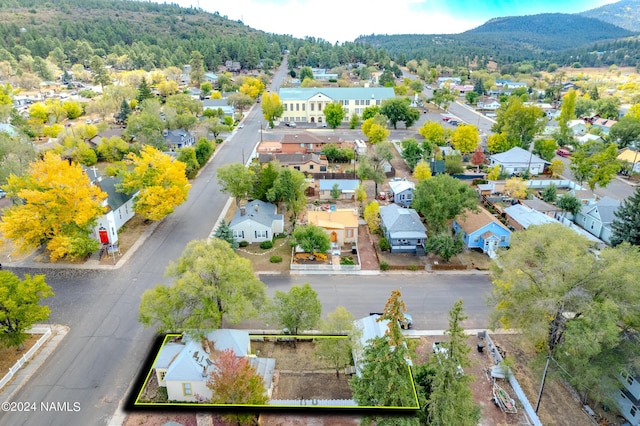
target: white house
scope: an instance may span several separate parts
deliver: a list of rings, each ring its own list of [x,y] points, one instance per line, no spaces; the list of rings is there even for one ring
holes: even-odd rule
[[[574,136],[582,136],[586,134],[587,133],[587,129],[586,124],[584,121],[579,119],[574,119],[576,120],[570,120],[567,124],[568,128],[572,131]]]
[[[103,205],[105,212],[98,220],[92,231],[92,237],[96,240],[101,242],[100,231],[106,231],[109,244],[117,244],[119,239],[118,234],[119,229],[135,215],[133,206],[135,197],[138,193],[127,194],[117,190],[117,186],[120,182],[120,179],[115,177],[103,177],[98,173],[97,169],[95,167],[84,169],[93,185],[99,186],[101,190],[107,194],[107,198],[103,201]]]
[[[413,199],[413,192],[415,188],[415,184],[413,182],[403,179],[399,180],[392,180],[389,184],[391,193],[393,197],[393,202],[403,207],[409,207]]]
[[[535,175],[543,173],[545,165],[549,164],[548,162],[534,154],[519,147],[514,147],[508,151],[490,156],[490,166],[499,165],[503,171],[509,174],[518,173],[522,173],[529,169],[530,174]]]
[[[282,214],[278,214],[276,205],[258,200],[253,200],[237,210],[229,225],[233,233],[234,238],[238,241],[246,241],[249,243],[257,243],[269,240],[272,240],[273,236],[284,232],[284,218]]]
[[[344,122],[348,121],[354,112],[360,116],[367,106],[381,105],[383,100],[394,98],[395,94],[393,88],[383,87],[352,87],[350,88],[281,88],[278,93],[284,109],[281,119],[284,122],[315,123],[321,123],[325,121],[324,109],[327,105],[338,102],[346,112]]]
[[[242,330],[218,329],[207,333],[204,337],[192,338],[186,335],[181,338],[164,344],[159,352],[154,365],[155,374],[160,386],[166,386],[168,401],[201,402],[210,400],[213,392],[206,386],[212,373],[216,371],[215,361],[217,353],[227,350],[232,351],[236,357],[243,357],[248,359],[250,363],[262,377],[268,397],[271,396],[275,366],[275,359],[269,358],[261,358],[251,355],[249,332]]]
[[[500,103],[496,98],[492,97],[482,97],[478,100],[477,105],[478,110],[479,109],[486,110],[496,110],[500,107]]]

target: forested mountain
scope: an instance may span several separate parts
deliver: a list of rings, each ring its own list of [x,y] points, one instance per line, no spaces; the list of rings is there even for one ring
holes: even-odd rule
[[[596,51],[594,43],[599,41],[601,46],[609,46],[610,41],[632,36],[632,32],[596,19],[567,14],[540,14],[538,15],[499,18],[493,19],[479,27],[461,34],[449,35],[374,35],[361,37],[355,42],[363,42],[386,49],[394,58],[415,59],[427,59],[431,62],[452,67],[467,66],[472,62],[476,62],[481,66],[489,60],[493,60],[501,64],[510,64],[526,61],[539,62],[543,67],[545,63],[555,62],[561,65],[569,65],[578,61],[603,62],[603,55],[590,57],[583,56],[577,57],[579,52],[584,53]],[[621,58],[625,63],[615,62],[619,65],[636,65],[639,59],[637,53]]]
[[[211,14],[195,8],[182,8],[177,5],[125,0],[0,0],[0,61],[19,62],[21,57],[50,58],[59,65],[66,63],[88,64],[93,54],[105,58],[108,64],[121,69],[143,68],[148,70],[156,67],[179,66],[189,62],[192,50],[203,53],[206,68],[213,69],[228,60],[238,61],[244,69],[253,69],[263,60],[267,66],[279,62],[283,51],[287,49],[292,52],[293,63],[331,68],[345,62],[382,62],[385,53],[353,42],[337,46],[320,39],[310,38],[302,40],[289,36],[264,33],[215,13]]]
[[[640,0],[621,0],[621,1],[611,4],[606,5],[580,13],[579,15],[601,20],[635,32],[640,32]]]

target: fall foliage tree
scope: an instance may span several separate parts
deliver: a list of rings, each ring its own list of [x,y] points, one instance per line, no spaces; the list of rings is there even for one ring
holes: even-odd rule
[[[33,162],[26,173],[21,176],[11,175],[4,187],[9,196],[25,200],[20,204],[16,204],[5,210],[0,227],[0,231],[6,237],[14,241],[21,250],[45,246],[54,261],[64,257],[75,258],[84,256],[98,249],[98,242],[89,236],[92,227],[104,210],[102,203],[107,195],[91,183],[79,164],[64,160],[51,151],[44,155],[43,159]]]
[[[283,114],[284,108],[281,102],[277,93],[266,93],[262,99],[261,106],[264,118],[269,121],[269,125],[273,128],[273,122],[279,117]]]
[[[518,177],[507,179],[505,183],[504,192],[513,198],[522,199],[526,198],[527,194],[527,183],[523,179]]]
[[[552,177],[556,177],[562,174],[565,168],[565,167],[564,163],[560,160],[558,159],[554,159],[548,167],[549,172],[551,172]]]
[[[248,77],[244,79],[244,80],[240,88],[239,87],[239,92],[247,95],[254,99],[258,97],[258,96],[262,94],[265,88],[264,83],[260,79],[253,77]],[[273,93],[274,94],[277,96],[277,94]]]
[[[229,349],[222,351],[215,351],[213,354],[213,364],[216,368],[211,372],[207,383],[207,387],[212,390],[212,396],[210,402],[214,404],[253,405],[262,405],[267,403],[268,399],[266,390],[263,379],[257,371],[255,367],[251,365],[249,358],[236,356],[233,350]],[[243,417],[253,418],[256,414],[244,414]],[[233,416],[238,416],[238,414],[233,414]]]
[[[54,295],[51,287],[46,284],[44,275],[36,275],[32,276],[27,273],[22,281],[10,271],[0,270],[0,343],[9,346],[20,347],[28,335],[24,332],[34,324],[49,319],[50,308],[40,304],[41,300]]]
[[[160,220],[172,212],[187,199],[190,185],[186,176],[186,165],[179,161],[175,161],[168,155],[150,146],[144,146],[141,150],[139,155],[135,153],[128,153],[124,162],[132,168],[124,172],[121,188],[124,192],[131,193],[138,192],[134,199],[134,210],[148,220]]]
[[[508,140],[506,135],[503,133],[495,133],[488,136],[487,141],[487,148],[490,153],[500,153],[508,151],[509,149],[513,147]]]
[[[419,132],[427,141],[434,142],[437,146],[442,146],[446,144],[446,140],[445,131],[444,127],[439,123],[431,121],[427,121],[419,130]]]
[[[413,177],[419,181],[425,180],[433,176],[429,164],[423,160],[422,160],[417,163],[414,169],[413,173]]]
[[[476,126],[463,124],[457,127],[457,128],[453,133],[451,138],[451,142],[454,148],[464,154],[474,152],[478,146],[479,141],[478,130]]]
[[[379,204],[375,201],[371,201],[365,206],[363,215],[371,233],[374,234],[379,232],[380,228],[380,219],[379,214],[380,208]]]

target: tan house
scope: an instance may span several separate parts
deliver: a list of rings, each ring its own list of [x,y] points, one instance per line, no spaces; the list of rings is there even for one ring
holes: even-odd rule
[[[330,144],[334,144],[339,148],[353,148],[353,143],[346,144],[343,140],[336,136],[324,136],[308,132],[299,132],[297,133],[288,133],[284,134],[281,143],[281,148],[283,153],[292,154],[300,154],[313,153],[320,154],[325,146]]]
[[[358,217],[356,209],[337,209],[333,211],[330,210],[308,211],[308,223],[321,227],[326,231],[330,238],[331,242],[341,246],[345,244],[357,242],[358,236]]]
[[[327,173],[328,162],[327,159],[316,154],[283,154],[258,154],[258,160],[261,164],[273,161],[278,161],[281,167],[286,167],[300,171],[304,173]]]

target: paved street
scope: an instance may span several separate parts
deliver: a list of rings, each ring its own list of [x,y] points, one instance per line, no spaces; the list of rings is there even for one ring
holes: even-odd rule
[[[176,259],[189,241],[208,237],[227,199],[219,190],[215,176],[218,165],[247,160],[260,137],[261,110],[255,107],[248,115],[245,126],[219,148],[213,160],[192,183],[189,199],[165,220],[121,269],[109,271],[100,270],[12,268],[17,273],[45,273],[56,297],[46,300],[52,311],[50,322],[69,325],[70,331],[55,351],[17,394],[13,396],[12,401],[44,403],[67,402],[72,410],[55,412],[10,412],[0,415],[0,426],[33,425],[83,425],[106,424],[123,398],[144,359],[154,336],[153,330],[143,329],[136,320],[141,293],[157,284],[170,282],[162,276],[169,262]],[[488,288],[486,276],[450,276],[441,279],[434,276],[396,276],[385,277],[297,277],[293,279],[268,277],[269,291],[286,290],[292,283],[311,282],[318,290],[327,312],[339,304],[346,306],[357,316],[380,310],[393,288],[402,287],[417,325],[444,328],[443,316],[458,297],[465,296],[473,327],[486,323],[486,309],[480,306]],[[76,401],[81,406],[79,411],[73,411]],[[285,64],[280,76],[287,70]],[[255,326],[266,326],[256,322]]]

